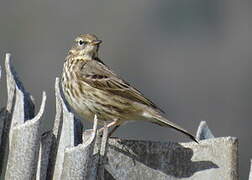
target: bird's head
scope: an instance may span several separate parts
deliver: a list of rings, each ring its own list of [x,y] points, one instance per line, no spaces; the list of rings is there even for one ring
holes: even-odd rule
[[[98,39],[95,35],[91,34],[85,34],[78,36],[74,41],[74,46],[71,48],[70,53],[76,55],[85,56],[87,58],[96,58],[98,55],[99,46],[102,41]]]

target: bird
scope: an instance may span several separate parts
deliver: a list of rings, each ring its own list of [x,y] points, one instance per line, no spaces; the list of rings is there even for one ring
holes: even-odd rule
[[[64,97],[70,106],[80,117],[93,122],[95,115],[98,119],[98,123],[101,124],[105,121],[108,123],[107,127],[112,129],[109,134],[110,137],[112,134],[118,127],[126,122],[134,120],[137,121],[146,121],[166,127],[172,128],[186,135],[194,141],[198,143],[198,142],[194,135],[178,125],[164,117],[164,112],[151,101],[144,96],[141,92],[132,86],[118,75],[100,59],[98,55],[100,46],[102,42],[95,34],[81,34],[75,39],[72,47],[68,52],[63,67],[63,71],[61,79],[61,85]]]

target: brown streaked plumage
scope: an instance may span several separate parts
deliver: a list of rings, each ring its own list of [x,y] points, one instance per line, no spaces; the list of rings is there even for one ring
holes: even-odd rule
[[[90,34],[79,35],[75,40],[74,45],[70,50],[66,58],[63,69],[62,82],[62,86],[63,92],[67,101],[73,109],[81,116],[88,120],[93,121],[95,114],[100,121],[106,121],[110,122],[109,127],[114,127],[113,131],[126,121],[135,120],[144,120],[164,126],[171,127],[187,135],[192,139],[197,142],[197,141],[193,135],[184,129],[162,116],[162,111],[152,102],[148,99],[139,91],[131,86],[116,74],[98,58],[98,52],[101,41],[94,35]]]

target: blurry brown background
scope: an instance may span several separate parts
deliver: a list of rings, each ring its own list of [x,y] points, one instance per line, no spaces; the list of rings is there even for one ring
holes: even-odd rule
[[[75,37],[81,33],[95,33],[104,42],[100,49],[100,56],[103,61],[167,112],[168,118],[195,133],[200,120],[206,120],[215,136],[235,136],[239,138],[239,146],[241,179],[247,179],[252,149],[251,133],[252,117],[251,109],[252,105],[251,66],[252,53],[248,43],[251,36],[249,29],[249,2],[233,0],[163,0],[151,1],[144,0],[116,1],[88,1],[80,0],[74,1],[64,0],[60,1],[52,0],[31,0],[23,1],[15,0],[13,1],[0,1],[0,42],[1,64],[3,66],[4,53],[11,52],[13,56],[16,69],[21,77],[26,87],[36,99],[37,108],[40,104],[42,90],[46,90],[48,97],[47,110],[44,122],[47,129],[52,125],[55,111],[54,82],[56,76],[60,76],[64,59]],[[115,135],[123,138],[148,139],[162,141],[189,141],[184,136],[172,130],[147,123],[130,123],[118,129]],[[1,79],[1,106],[5,106],[6,98],[5,81]]]

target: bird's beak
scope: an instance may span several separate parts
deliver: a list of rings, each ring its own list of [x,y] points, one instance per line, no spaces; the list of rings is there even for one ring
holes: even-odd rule
[[[102,43],[102,41],[100,40],[95,40],[91,43],[94,45],[98,45]]]

